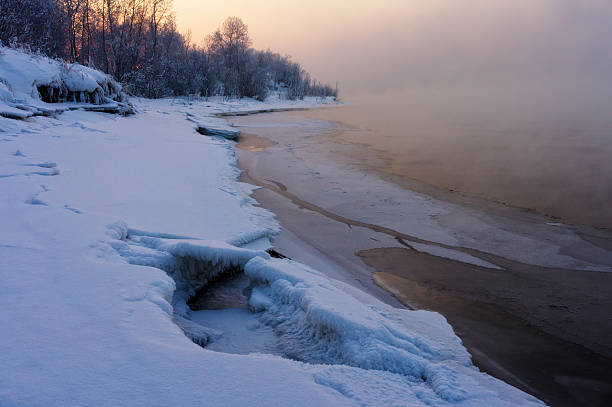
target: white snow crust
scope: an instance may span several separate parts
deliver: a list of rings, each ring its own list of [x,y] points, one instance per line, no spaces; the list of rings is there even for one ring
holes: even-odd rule
[[[78,64],[71,64],[24,52],[0,46],[0,116],[19,119],[40,115],[49,115],[75,108],[88,109],[104,109],[121,113],[131,113],[132,109],[125,101],[126,97],[123,93],[120,85],[112,77],[101,72]],[[48,103],[43,100],[48,90],[39,91],[41,86],[53,89],[58,103]]]

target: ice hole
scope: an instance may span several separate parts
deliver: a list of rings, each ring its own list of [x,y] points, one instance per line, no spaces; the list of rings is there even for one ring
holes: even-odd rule
[[[200,290],[189,300],[188,304],[191,308],[190,319],[195,323],[220,332],[220,336],[214,338],[208,343],[204,345],[205,349],[226,353],[239,354],[260,353],[273,354],[283,356],[278,348],[278,339],[272,328],[261,323],[258,318],[248,307],[248,293],[250,282],[247,276],[243,272],[239,272],[222,277],[207,285]]]

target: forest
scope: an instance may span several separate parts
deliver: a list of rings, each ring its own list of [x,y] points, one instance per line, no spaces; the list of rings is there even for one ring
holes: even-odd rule
[[[177,30],[172,0],[0,0],[0,45],[23,48],[29,51],[99,69],[114,76],[129,94],[151,98],[189,95],[202,96],[251,97],[262,100],[272,91],[279,91],[291,99],[300,99],[306,96],[338,96],[337,88],[314,81],[299,63],[277,53],[253,49],[247,26],[239,17],[229,17],[217,30],[206,37],[202,44],[192,41],[190,33],[182,34]]]

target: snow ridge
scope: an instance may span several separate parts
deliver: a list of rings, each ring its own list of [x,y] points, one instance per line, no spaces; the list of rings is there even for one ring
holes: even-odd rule
[[[383,304],[377,306],[364,304],[338,288],[324,275],[305,266],[287,259],[267,259],[256,256],[246,264],[245,271],[254,286],[248,303],[254,312],[261,312],[260,321],[273,327],[280,337],[283,350],[289,357],[313,363],[340,364],[401,374],[426,381],[441,398],[451,403],[466,399],[466,393],[457,381],[457,365],[467,369],[471,366],[470,356],[440,315],[432,313],[394,309]]]
[[[94,69],[77,64],[72,64],[0,46],[0,116],[15,119],[23,119],[34,116],[52,115],[64,111],[77,108],[113,113],[129,114],[134,112],[133,107],[129,104],[120,84],[110,76]]]

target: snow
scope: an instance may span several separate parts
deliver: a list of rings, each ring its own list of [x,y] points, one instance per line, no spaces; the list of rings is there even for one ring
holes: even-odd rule
[[[12,100],[14,97],[13,92],[9,89],[7,84],[3,82],[0,82],[0,100]]]
[[[290,101],[272,99],[264,104],[251,100],[221,101],[135,100],[139,114],[127,117],[82,111],[68,111],[54,117],[32,117],[25,121],[0,117],[0,327],[0,406],[48,406],[255,405],[333,406],[338,405],[423,405],[496,406],[541,405],[536,399],[477,370],[445,319],[431,312],[394,309],[361,292],[297,263],[272,259],[264,250],[279,226],[272,213],[259,207],[250,195],[254,187],[236,181],[239,174],[229,140],[198,135],[192,123],[219,120],[218,113],[266,108],[291,108],[321,105],[322,100]],[[208,281],[244,269],[251,280],[250,304],[257,314],[244,309],[192,312],[184,301]],[[57,73],[57,62],[2,49],[0,73],[15,96],[31,102],[32,80],[52,80]],[[24,75],[9,74],[20,66]],[[78,88],[89,86],[84,78]]]
[[[18,119],[23,119],[35,115],[51,114],[69,109],[79,108],[94,109],[93,105],[97,105],[96,109],[114,110],[118,112],[130,113],[132,108],[124,103],[125,97],[121,90],[121,86],[108,75],[96,70],[77,64],[69,64],[34,54],[30,54],[0,46],[0,116]],[[63,103],[47,103],[42,100],[39,91],[40,86],[52,88],[58,101]]]
[[[218,338],[211,343],[206,349],[227,353],[238,354],[263,353],[267,354],[282,355],[276,344],[277,340],[272,328],[261,323],[254,314],[245,308],[231,308],[219,310],[206,310],[193,312],[191,319],[198,324],[214,329],[221,333]]]
[[[98,88],[102,82],[107,79],[105,75],[96,75],[95,73],[99,72],[77,64],[75,64],[68,71],[66,76],[63,80],[69,90],[74,91],[79,91],[92,92]]]
[[[484,392],[485,388],[479,389],[476,378],[471,382],[470,377],[482,375],[472,367],[469,355],[442,316],[436,313],[395,309],[371,298],[366,301],[354,298],[317,271],[286,259],[267,259],[256,257],[247,263],[245,271],[254,285],[249,304],[254,311],[261,313],[259,320],[273,327],[280,338],[281,348],[287,355],[314,363],[340,364],[395,373],[427,382],[440,399],[449,402],[456,402],[470,398],[470,392],[463,385],[468,382],[471,391]]]

